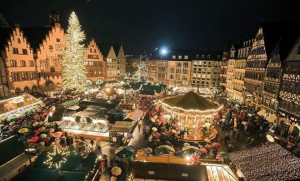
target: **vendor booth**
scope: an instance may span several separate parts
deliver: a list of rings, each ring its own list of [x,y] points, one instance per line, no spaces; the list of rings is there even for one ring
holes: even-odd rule
[[[132,132],[133,126],[131,122],[121,121],[116,121],[114,125],[113,124],[109,131],[109,140],[112,142],[121,142],[122,138],[128,136],[126,135]]]
[[[61,124],[60,123],[60,128],[65,130],[65,131],[73,133],[73,134],[88,138],[94,138],[101,137],[101,139],[108,139],[109,133],[108,134],[109,127],[108,122],[102,113],[102,107],[96,106],[89,106],[84,110],[71,115],[72,114],[69,114],[63,117],[63,120]]]
[[[28,94],[24,94],[24,95],[0,101],[0,121],[4,119],[8,119],[17,118],[21,116],[26,114],[26,113],[35,109],[38,107],[42,106],[43,102],[40,100]]]
[[[211,126],[211,123],[213,119],[215,114],[219,112],[223,107],[223,106],[213,102],[191,91],[182,95],[178,95],[170,97],[165,98],[158,102],[162,105],[162,106],[165,111],[177,120],[177,124],[180,128],[185,130],[185,133],[183,139],[187,141],[199,141],[207,139],[213,139],[217,133],[216,129]]]

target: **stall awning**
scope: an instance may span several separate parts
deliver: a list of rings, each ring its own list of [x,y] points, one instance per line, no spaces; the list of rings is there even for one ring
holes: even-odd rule
[[[135,110],[129,113],[124,119],[124,120],[128,120],[129,119],[133,121],[136,121],[140,119],[140,118],[143,114],[143,112],[141,110],[137,109],[135,109]]]
[[[133,126],[131,122],[120,121],[116,121],[114,125],[113,125],[109,131],[113,131],[124,132],[131,132],[132,128],[132,126]]]
[[[260,116],[262,116],[267,112],[265,111],[267,110],[263,109],[258,112],[256,113]]]
[[[274,114],[272,114],[270,115],[265,119],[269,122],[274,122],[277,118],[278,117]]]

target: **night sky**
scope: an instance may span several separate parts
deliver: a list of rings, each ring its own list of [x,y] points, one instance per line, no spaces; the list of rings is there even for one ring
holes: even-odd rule
[[[246,38],[252,38],[255,34],[259,25],[262,21],[267,22],[285,22],[300,21],[300,0],[182,0],[86,0],[0,0],[0,10],[3,14],[10,24],[19,24],[22,26],[43,26],[48,24],[48,15],[51,9],[55,9],[60,15],[60,21],[66,30],[68,17],[73,9],[76,13],[83,28],[87,36],[87,39],[94,38],[100,43],[122,43],[125,49],[125,54],[141,54],[144,50],[152,51],[157,47],[178,48],[208,50],[223,50],[226,45]]]

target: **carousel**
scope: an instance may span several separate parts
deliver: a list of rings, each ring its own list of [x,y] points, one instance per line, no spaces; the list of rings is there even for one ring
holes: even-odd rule
[[[159,101],[162,107],[168,114],[176,120],[176,123],[179,128],[181,132],[184,131],[183,140],[188,141],[208,141],[212,140],[216,136],[217,132],[215,128],[211,124],[214,118],[214,115],[218,113],[223,107],[223,106],[209,100],[191,91],[184,94],[165,98]]]

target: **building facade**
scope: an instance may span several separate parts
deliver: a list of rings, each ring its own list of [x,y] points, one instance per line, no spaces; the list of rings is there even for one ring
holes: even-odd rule
[[[52,85],[59,85],[62,83],[61,70],[60,60],[62,59],[63,48],[64,42],[64,31],[59,23],[55,23],[52,27],[42,27],[26,28],[22,28],[34,51],[34,56],[36,63],[36,74],[37,84],[38,88],[45,87]]]
[[[287,57],[284,63],[283,74],[281,82],[280,90],[279,95],[279,105],[278,110],[279,114],[286,117],[292,121],[296,121],[300,120],[300,38],[298,38]]]
[[[267,56],[265,41],[262,27],[260,27],[252,45],[251,50],[249,53],[246,63],[245,77],[244,82],[245,80],[245,88],[247,100],[247,104],[248,103],[258,108],[261,97],[261,93],[263,86],[263,81],[265,74],[266,67],[268,62],[268,54]]]
[[[102,53],[100,52],[99,48],[94,39],[90,39],[92,40],[88,43],[87,48],[85,54],[85,64],[87,72],[87,82],[90,86],[92,84],[97,85],[102,84],[105,79],[104,75],[105,69],[105,64]]]
[[[226,85],[226,90],[228,98],[229,98],[242,104],[245,102],[244,87],[244,80],[245,74],[246,60],[252,44],[252,40],[247,40],[239,44],[231,46],[230,53],[228,63]]]
[[[15,94],[13,93],[28,92],[33,88],[37,87],[36,74],[36,63],[34,59],[34,52],[19,26],[14,27],[16,28],[3,28],[0,30],[1,38],[1,42],[3,42],[0,48],[1,50],[1,59],[3,67],[5,67],[5,73],[1,67],[1,71],[3,78],[2,76],[2,81],[3,85],[0,85],[4,91],[8,89],[10,93]]]
[[[117,81],[124,78],[125,77],[125,73],[126,61],[124,50],[122,45],[104,44],[100,44],[100,51],[102,52],[104,61],[105,61],[105,66],[104,71],[105,81]]]
[[[200,87],[201,88],[207,88],[214,89],[216,90],[220,88],[220,72],[222,56],[222,53],[212,52],[208,52],[204,53],[197,53],[192,61],[192,73],[191,77],[192,81],[191,82],[192,86]]]
[[[282,69],[281,58],[279,52],[279,42],[271,54],[271,56],[270,60],[266,68],[266,73],[263,82],[262,98],[261,105],[270,112],[275,113],[277,112],[279,91],[282,73]]]
[[[202,88],[220,89],[220,70],[222,53],[210,52],[200,53],[190,50],[171,50],[168,54],[163,56],[155,55],[147,61],[147,67],[148,77],[150,81],[153,81],[167,84],[172,86],[187,87],[192,86]]]
[[[227,70],[228,60],[229,54],[226,50],[224,53],[223,51],[222,61],[221,59],[220,74],[220,86],[222,91],[225,91],[226,89],[226,82]]]

